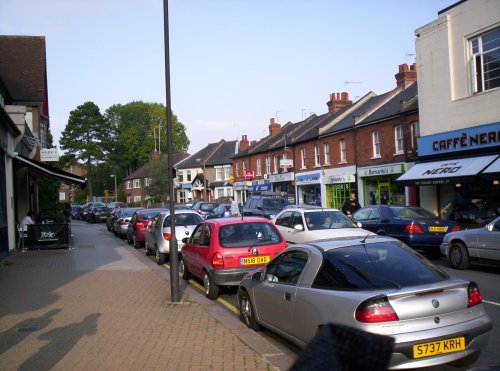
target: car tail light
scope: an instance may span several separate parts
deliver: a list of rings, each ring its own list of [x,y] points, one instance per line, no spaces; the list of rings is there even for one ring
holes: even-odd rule
[[[123,219],[119,219],[117,223],[117,224],[121,225],[125,224],[125,221]]]
[[[171,234],[169,233],[163,233],[163,236],[165,240],[170,240],[171,238]]]
[[[229,208],[226,206],[224,206],[224,211],[228,211]]]
[[[144,228],[144,224],[141,222],[137,222],[135,225],[136,228]]]
[[[408,226],[407,224],[404,230],[405,233],[423,233],[423,229],[417,224],[409,224]]]
[[[224,266],[224,262],[222,254],[218,253],[215,253],[212,258],[212,267],[215,268],[223,268]]]
[[[388,301],[387,297],[380,297],[382,298],[370,299],[360,304],[355,313],[355,319],[361,322],[368,323],[375,323],[380,322],[395,321],[399,320],[397,315]]]
[[[471,282],[468,287],[468,307],[472,307],[481,303],[482,303],[483,299],[477,284],[475,282]]]
[[[461,228],[458,224],[456,227],[455,225],[451,231],[452,232],[460,231],[461,229]]]

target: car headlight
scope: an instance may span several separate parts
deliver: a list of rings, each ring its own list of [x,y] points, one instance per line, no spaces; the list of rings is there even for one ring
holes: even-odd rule
[[[268,216],[270,217],[268,218],[273,219],[275,216],[276,215],[272,214]]]

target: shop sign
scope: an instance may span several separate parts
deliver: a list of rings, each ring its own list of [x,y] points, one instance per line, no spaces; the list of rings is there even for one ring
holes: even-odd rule
[[[289,168],[293,168],[293,160],[291,159],[280,159],[280,168],[282,169]]]
[[[59,161],[59,156],[58,149],[56,148],[44,148],[40,150],[40,160],[43,161]]]
[[[456,130],[432,135],[424,136],[418,139],[418,148],[419,156],[423,156],[462,151],[476,150],[482,148],[492,147],[500,145],[500,122],[494,123]]]
[[[275,174],[270,175],[269,177],[269,181],[273,183],[280,182],[286,182],[293,181],[294,179],[294,173],[292,172],[289,173]]]
[[[247,179],[253,179],[254,177],[254,171],[252,170],[245,170],[244,178]]]
[[[271,189],[271,184],[269,183],[265,184],[262,184],[254,185],[248,188],[248,191],[251,192],[261,192],[270,191]]]
[[[379,176],[389,175],[394,174],[399,174],[404,172],[404,166],[403,164],[399,164],[397,165],[393,165],[376,167],[366,168],[358,168],[358,173],[360,177]]]
[[[296,184],[302,184],[315,183],[319,183],[321,176],[321,174],[319,173],[309,173],[311,174],[296,175],[295,180],[296,180]]]
[[[233,189],[236,191],[241,191],[245,189],[246,183],[247,182],[237,182],[233,183]]]
[[[348,174],[346,175],[338,175],[330,176],[329,181],[329,183],[333,184],[344,183],[351,183],[355,182],[355,178],[354,174]]]

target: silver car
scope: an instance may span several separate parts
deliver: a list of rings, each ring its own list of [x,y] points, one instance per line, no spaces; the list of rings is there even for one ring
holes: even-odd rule
[[[389,365],[390,369],[417,368],[450,363],[456,366],[470,364],[478,358],[480,353],[487,345],[492,324],[482,305],[482,297],[476,284],[470,281],[452,278],[399,240],[390,237],[369,235],[363,238],[340,238],[290,246],[282,252],[264,267],[248,274],[243,279],[238,290],[238,300],[241,320],[249,327],[258,330],[261,325],[270,329],[301,347],[305,347],[323,324],[330,323],[345,325],[365,331],[390,336],[395,340]]]
[[[452,267],[456,269],[467,269],[471,262],[491,263],[496,264],[500,263],[500,216],[484,227],[475,229],[465,230],[450,233],[445,236],[441,245],[441,251],[448,259]]]
[[[128,225],[134,212],[141,208],[124,208],[117,211],[112,221],[112,229],[115,235],[122,239],[126,237]]]
[[[148,256],[154,253],[157,264],[161,265],[165,263],[166,257],[170,252],[170,240],[171,236],[170,219],[170,211],[165,211],[157,215],[146,232],[145,237],[145,254]],[[180,251],[182,246],[182,239],[190,236],[196,226],[203,221],[202,217],[194,210],[175,210],[175,234],[177,242],[177,250]]]

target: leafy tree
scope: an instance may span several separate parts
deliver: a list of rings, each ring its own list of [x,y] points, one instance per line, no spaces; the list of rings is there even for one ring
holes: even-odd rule
[[[67,124],[61,135],[60,142],[61,149],[74,156],[75,160],[86,165],[87,171],[87,184],[88,194],[92,200],[93,195],[92,184],[92,167],[106,159],[108,152],[108,147],[110,135],[110,129],[96,104],[92,102],[86,102],[70,112],[70,116]]]
[[[149,169],[148,170],[149,177],[152,181],[145,188],[146,193],[149,198],[153,200],[153,203],[165,205],[169,198],[169,186],[167,166],[167,156],[163,156],[160,161],[153,161],[147,165]]]

